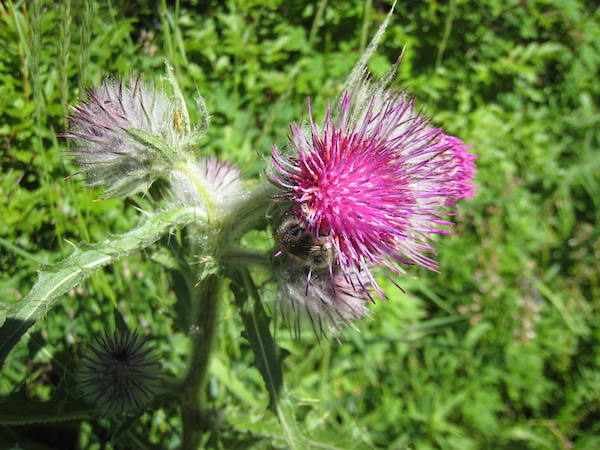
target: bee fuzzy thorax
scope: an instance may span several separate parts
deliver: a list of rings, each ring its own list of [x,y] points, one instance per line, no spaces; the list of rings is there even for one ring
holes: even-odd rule
[[[334,263],[335,259],[335,253],[333,247],[330,243],[323,240],[319,245],[312,246],[310,250],[309,249],[308,260],[309,264],[311,267],[319,269],[329,267]]]
[[[275,240],[282,250],[303,263],[304,265],[314,269],[320,269],[330,267],[334,264],[335,258],[335,252],[333,246],[327,240],[327,236],[314,236],[310,231],[302,220],[296,217],[289,217],[283,221],[274,234]]]

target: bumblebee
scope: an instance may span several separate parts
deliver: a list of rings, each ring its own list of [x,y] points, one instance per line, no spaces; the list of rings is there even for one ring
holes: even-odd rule
[[[325,236],[316,237],[311,234],[303,221],[295,217],[290,217],[283,221],[275,233],[274,237],[281,249],[306,265],[313,269],[321,269],[332,266],[335,260],[335,251],[331,244],[325,240]]]

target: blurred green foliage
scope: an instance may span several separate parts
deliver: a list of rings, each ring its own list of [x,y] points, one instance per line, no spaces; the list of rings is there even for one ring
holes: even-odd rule
[[[583,0],[451,0],[400,3],[370,69],[378,76],[386,72],[406,45],[397,85],[417,96],[417,101],[438,125],[470,144],[478,155],[477,197],[463,203],[454,234],[438,241],[441,276],[411,267],[401,283],[406,295],[382,279],[391,301],[372,305],[372,318],[359,324],[360,333],[347,329],[341,346],[333,341],[317,342],[308,329],[297,342],[282,324],[277,331],[278,343],[289,351],[284,374],[298,428],[304,435],[335,448],[562,448],[592,449],[600,447],[600,114],[600,8]],[[272,145],[285,146],[288,123],[305,117],[306,96],[310,96],[314,112],[323,116],[327,100],[335,97],[360,53],[391,6],[389,2],[367,0],[304,2],[269,1],[105,2],[63,0],[59,2],[3,2],[0,6],[0,268],[0,325],[7,308],[20,300],[34,283],[39,263],[52,264],[71,252],[70,242],[94,242],[129,229],[139,218],[127,200],[93,201],[100,193],[81,189],[81,182],[66,178],[77,170],[64,155],[67,143],[55,135],[64,130],[66,109],[105,76],[142,72],[149,80],[163,75],[165,58],[174,65],[181,86],[192,101],[196,89],[205,99],[213,120],[203,150],[238,164],[249,179],[262,174]],[[174,321],[175,296],[167,273],[144,253],[111,266],[74,291],[12,352],[0,374],[0,395],[17,392],[40,401],[64,394],[64,378],[72,375],[82,345],[111,325],[112,309],[117,306],[133,328],[154,338],[167,371],[181,375],[187,340]],[[208,387],[215,409],[215,432],[206,435],[207,448],[271,448],[285,445],[275,417],[267,410],[268,396],[245,340],[240,337],[242,320],[232,299],[224,307]],[[0,430],[0,443],[19,448],[112,448],[107,442],[116,425],[105,419],[44,426],[17,426]],[[149,410],[125,435],[117,448],[175,448],[180,444],[180,422],[174,409]],[[255,246],[269,247],[269,234],[255,233]]]

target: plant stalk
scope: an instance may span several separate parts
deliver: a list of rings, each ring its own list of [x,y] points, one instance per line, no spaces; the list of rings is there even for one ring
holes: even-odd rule
[[[194,324],[191,336],[192,342],[192,347],[190,365],[183,384],[181,410],[183,429],[182,450],[195,450],[199,447],[202,434],[210,427],[209,412],[204,403],[202,395],[206,381],[208,367],[216,329],[217,320],[218,304],[220,297],[220,276],[212,274],[203,279],[200,284],[192,288],[194,315]]]

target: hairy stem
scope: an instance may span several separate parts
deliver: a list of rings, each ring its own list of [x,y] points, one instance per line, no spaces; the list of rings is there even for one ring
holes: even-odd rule
[[[207,407],[203,404],[202,394],[206,380],[206,376],[216,328],[218,305],[220,294],[220,280],[218,275],[212,274],[207,277],[198,285],[193,287],[192,296],[194,312],[194,324],[191,337],[192,341],[192,351],[189,369],[183,384],[181,411],[183,427],[182,449],[196,450],[199,446],[202,435],[210,426]]]
[[[263,182],[255,187],[253,191],[249,193],[247,197],[243,197],[238,203],[232,207],[230,213],[224,217],[223,227],[226,231],[226,241],[231,243],[236,242],[248,231],[254,229],[260,229],[266,225],[269,208],[272,204],[272,198],[277,192],[277,188],[272,184],[267,182]]]

